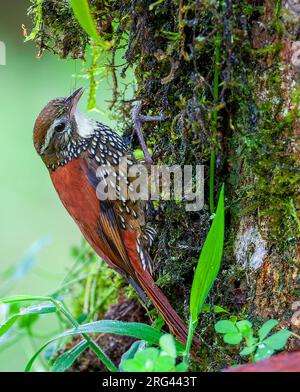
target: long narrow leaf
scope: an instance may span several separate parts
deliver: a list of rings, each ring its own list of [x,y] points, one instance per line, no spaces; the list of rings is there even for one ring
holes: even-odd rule
[[[38,296],[20,295],[15,295],[17,296],[13,296],[2,299],[0,299],[0,303],[8,304],[13,303],[25,302],[38,301],[50,301],[51,299],[50,297]]]
[[[51,369],[52,372],[63,372],[71,366],[80,354],[81,354],[85,351],[88,346],[89,348],[89,342],[82,340],[76,345],[66,352],[65,352],[58,357],[55,361]]]
[[[81,26],[92,39],[103,48],[107,49],[110,47],[110,43],[105,41],[100,37],[96,28],[96,24],[93,17],[87,0],[70,0],[71,5],[75,16]]]
[[[33,356],[28,363],[25,369],[26,372],[30,371],[31,367],[38,356],[49,344],[56,340],[64,337],[86,333],[109,333],[113,334],[129,336],[134,337],[140,340],[144,340],[152,345],[154,344],[159,345],[159,340],[163,333],[152,327],[146,324],[140,323],[132,323],[124,322],[113,320],[101,320],[92,323],[81,325],[80,327],[68,330],[57,336],[53,338],[43,345]],[[177,352],[182,352],[184,348],[182,344],[176,341]]]
[[[28,315],[46,314],[56,312],[56,308],[52,303],[46,302],[48,303],[43,303],[25,308],[21,309],[21,311],[15,314],[8,319],[2,324],[0,326],[0,336],[1,336],[7,332],[14,324],[20,317]]]
[[[20,315],[16,314],[14,315],[8,319],[3,323],[0,326],[0,336],[4,335],[15,323],[18,320],[19,316]]]
[[[191,292],[190,301],[190,306],[191,322],[197,322],[202,306],[211,288],[218,273],[220,266],[222,257],[224,237],[224,186],[223,184],[220,194],[216,213],[212,224],[202,249],[194,276]]]

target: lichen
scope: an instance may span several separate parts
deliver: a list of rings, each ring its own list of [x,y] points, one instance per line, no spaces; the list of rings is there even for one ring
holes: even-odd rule
[[[264,259],[267,254],[267,243],[262,237],[256,224],[246,223],[241,219],[240,227],[238,232],[235,247],[235,257],[237,262],[245,268],[247,269],[249,268],[255,270],[259,269],[263,265]]]

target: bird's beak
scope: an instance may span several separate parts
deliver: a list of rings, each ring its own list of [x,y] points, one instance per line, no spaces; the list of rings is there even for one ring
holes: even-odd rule
[[[65,102],[68,107],[68,110],[69,118],[72,118],[77,107],[77,105],[80,99],[84,92],[84,90],[83,88],[79,88],[68,97]]]

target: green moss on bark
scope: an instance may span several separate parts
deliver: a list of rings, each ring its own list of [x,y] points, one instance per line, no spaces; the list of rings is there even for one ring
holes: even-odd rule
[[[213,148],[216,154],[215,199],[221,186],[225,181],[227,213],[227,233],[223,268],[209,299],[226,306],[240,317],[254,317],[255,307],[253,300],[257,294],[256,280],[264,279],[263,273],[251,270],[236,262],[235,246],[241,220],[246,218],[258,226],[268,244],[271,266],[279,277],[277,283],[280,288],[280,276],[290,276],[295,262],[296,241],[299,235],[299,221],[297,217],[297,197],[299,190],[299,161],[291,146],[293,142],[293,132],[298,114],[299,94],[294,93],[294,105],[288,105],[289,98],[283,92],[284,64],[280,56],[286,27],[295,36],[300,33],[295,26],[287,27],[282,23],[282,10],[278,1],[203,1],[185,0],[157,2],[143,0],[139,1],[91,0],[99,32],[106,39],[115,41],[114,51],[122,51],[125,63],[121,73],[123,77],[130,66],[134,71],[137,87],[135,98],[143,100],[143,113],[156,114],[162,111],[168,119],[157,125],[145,124],[143,130],[148,146],[152,149],[154,162],[172,165],[205,164],[205,205],[202,211],[195,213],[186,212],[183,204],[162,201],[147,219],[156,226],[159,233],[151,253],[154,260],[157,283],[167,293],[178,312],[187,318],[189,294],[193,271],[210,225],[208,182],[208,172],[210,153]],[[82,58],[87,44],[87,37],[74,19],[67,1],[57,0],[55,6],[43,1],[43,26],[37,34],[37,42],[40,47],[52,50],[60,56]],[[219,347],[212,328],[215,315],[203,315],[199,330],[204,342],[200,355],[202,359],[201,370],[219,369],[229,363],[234,353]],[[122,94],[116,94],[115,110],[121,119],[129,115],[128,107],[132,103],[123,101]],[[123,123],[124,136],[131,140],[132,147],[138,146],[131,124]],[[285,298],[277,296],[278,303],[286,304],[286,296],[290,291],[299,292],[294,282],[286,291]],[[273,295],[271,289],[265,295]]]

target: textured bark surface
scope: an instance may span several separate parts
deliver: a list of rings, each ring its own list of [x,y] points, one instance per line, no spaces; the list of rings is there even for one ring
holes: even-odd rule
[[[143,113],[158,114],[162,110],[168,119],[159,125],[145,124],[144,131],[148,147],[152,148],[154,162],[168,164],[205,164],[205,207],[197,213],[186,212],[184,203],[161,202],[148,218],[156,227],[158,234],[152,253],[155,265],[157,284],[164,290],[179,313],[187,319],[189,294],[193,271],[210,225],[208,186],[210,151],[216,152],[215,200],[224,181],[226,192],[226,240],[222,269],[209,298],[210,302],[225,307],[238,318],[248,318],[256,325],[270,318],[279,318],[280,324],[297,332],[299,328],[297,301],[300,295],[299,256],[299,187],[300,183],[299,110],[299,90],[298,79],[300,63],[299,3],[293,0],[227,1],[222,2],[186,0],[156,2],[151,8],[152,1],[109,1],[91,0],[101,36],[108,40],[114,39],[115,45],[111,51],[110,64],[111,69],[118,47],[124,52],[123,36],[126,40],[122,74],[129,68],[134,69],[137,85],[135,97],[143,101]],[[50,48],[61,57],[82,57],[88,40],[72,16],[67,2],[60,0],[54,3],[45,0],[43,12],[43,28],[37,34],[36,41],[41,50]],[[204,343],[199,356],[202,363],[195,368],[203,370],[217,370],[242,360],[235,351],[227,349],[212,331],[216,315],[204,314],[198,330]],[[112,109],[119,119],[121,128],[133,147],[139,146],[129,120],[131,101],[124,101],[114,74]],[[296,347],[296,341],[291,340],[290,347]],[[66,14],[71,20],[65,25]],[[111,23],[117,21],[118,28]]]

